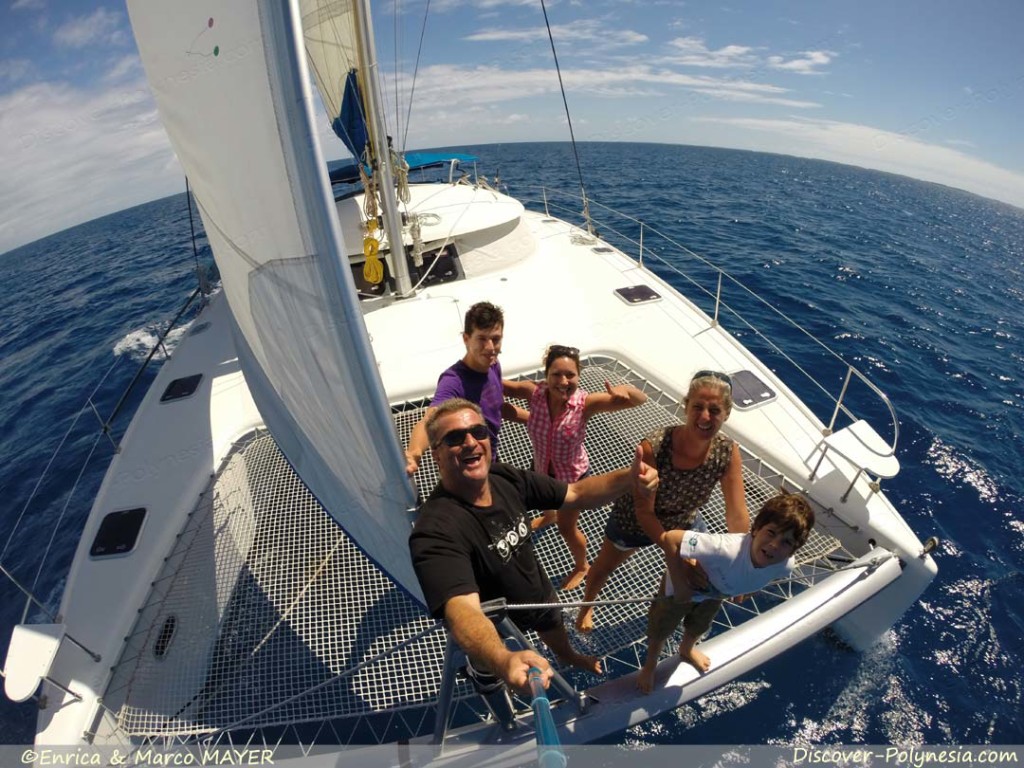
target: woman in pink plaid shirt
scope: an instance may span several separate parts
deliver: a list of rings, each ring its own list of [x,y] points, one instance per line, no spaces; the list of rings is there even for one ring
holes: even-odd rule
[[[605,392],[589,393],[579,388],[580,361],[578,348],[552,344],[546,350],[543,358],[545,379],[539,383],[531,381],[503,381],[506,394],[527,400],[530,406],[529,417],[525,421],[534,451],[534,470],[567,482],[575,482],[589,472],[589,460],[585,447],[586,423],[593,414],[619,410],[640,405],[647,400],[647,395],[628,383],[612,386],[605,381]],[[573,589],[581,584],[589,568],[586,555],[587,539],[578,526],[579,511],[558,513],[550,509],[532,522],[535,530],[557,521],[558,527],[574,559],[574,569],[563,581],[561,589]]]

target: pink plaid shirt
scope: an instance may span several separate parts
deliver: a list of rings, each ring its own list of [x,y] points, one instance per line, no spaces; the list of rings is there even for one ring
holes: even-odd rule
[[[575,482],[589,469],[589,459],[584,443],[586,431],[584,410],[587,394],[583,389],[577,389],[570,398],[564,411],[553,423],[547,401],[547,382],[540,382],[530,399],[530,416],[526,427],[534,449],[534,470],[546,474],[552,474],[557,479],[566,482]]]

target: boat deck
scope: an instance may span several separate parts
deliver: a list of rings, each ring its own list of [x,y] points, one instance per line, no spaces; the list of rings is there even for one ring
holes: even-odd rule
[[[266,432],[255,433],[240,441],[197,505],[156,581],[104,695],[104,729],[130,739],[177,740],[226,730],[261,731],[257,741],[367,743],[406,738],[431,732],[447,637],[432,619],[363,555],[302,484]],[[620,362],[604,357],[585,359],[581,385],[589,391],[602,390],[605,381],[633,383],[650,395],[644,406],[594,418],[589,422],[587,442],[593,470],[600,473],[626,465],[639,438],[655,427],[680,420],[679,404]],[[792,580],[769,587],[754,599],[721,611],[714,631],[721,631],[799,591],[854,557],[839,544],[856,540],[827,510],[817,509],[818,525],[810,543],[801,552],[802,565]],[[596,608],[596,631],[584,637],[570,629],[576,608],[566,609],[566,621],[579,648],[603,657],[610,676],[635,670],[644,648],[646,602],[622,602]],[[662,555],[652,546],[639,552],[614,574],[600,599],[646,598],[653,594],[663,569]],[[796,486],[753,457],[745,457],[744,470],[748,505],[753,511],[784,482],[790,490]],[[556,586],[571,569],[571,557],[553,525],[535,537],[537,549]],[[530,467],[531,450],[524,426],[509,423],[502,430],[502,459],[521,467]],[[580,519],[593,559],[601,541],[607,509],[586,511]],[[403,443],[425,405],[421,400],[394,408],[395,423]],[[724,504],[719,489],[701,512],[710,530],[724,530]],[[463,711],[455,719],[479,718],[478,700],[463,681],[455,692]],[[428,458],[416,477],[424,495],[436,483],[436,469]],[[579,673],[569,676],[578,687],[597,683],[596,677]],[[582,599],[582,588],[560,594],[564,603]]]

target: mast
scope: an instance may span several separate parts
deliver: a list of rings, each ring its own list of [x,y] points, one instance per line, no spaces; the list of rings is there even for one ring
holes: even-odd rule
[[[367,124],[373,156],[375,163],[374,172],[380,176],[378,186],[383,212],[384,228],[388,236],[398,293],[402,296],[411,292],[412,286],[405,254],[401,217],[398,208],[391,157],[383,116],[383,102],[380,94],[374,38],[372,32],[369,0],[354,0],[353,5],[357,38],[357,54],[359,58],[359,70],[363,77],[363,94],[366,102]]]

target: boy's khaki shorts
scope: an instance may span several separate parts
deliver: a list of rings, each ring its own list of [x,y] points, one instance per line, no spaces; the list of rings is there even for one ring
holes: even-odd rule
[[[663,592],[659,592],[658,598],[649,606],[647,633],[649,641],[663,642],[669,638],[682,620],[686,632],[692,636],[700,637],[711,628],[713,620],[722,604],[722,600],[706,600],[698,602],[680,602],[664,596]]]

